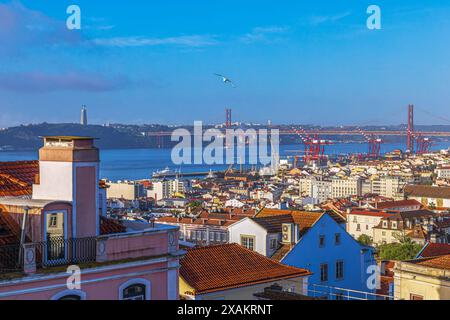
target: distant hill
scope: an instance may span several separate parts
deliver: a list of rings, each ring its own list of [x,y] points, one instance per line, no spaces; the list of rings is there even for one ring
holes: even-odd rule
[[[140,133],[133,130],[123,130],[113,127],[94,125],[85,126],[77,124],[50,124],[45,123],[41,124],[13,127],[0,131],[0,146],[6,149],[21,150],[34,150],[42,147],[42,136],[68,135],[87,136],[97,138],[96,145],[102,149],[121,148],[155,147],[157,143],[150,138],[142,136]]]
[[[170,142],[170,136],[161,137],[149,136],[142,133],[155,132],[170,132],[175,128],[163,125],[138,125],[112,124],[108,126],[94,125],[85,126],[71,123],[57,124],[42,123],[42,124],[23,125],[0,130],[0,150],[36,150],[42,146],[42,136],[68,135],[85,136],[97,138],[96,145],[102,149],[154,148],[163,147],[175,146],[176,142]],[[360,134],[346,136],[321,136],[322,138],[336,141],[359,142],[364,142],[364,137]],[[450,131],[450,126],[436,125],[438,126],[415,126],[418,131]],[[280,137],[280,144],[301,144],[300,138],[294,134]],[[404,126],[367,126],[361,128],[365,130],[405,130]],[[387,142],[399,142],[404,140],[404,137],[391,136],[382,138]],[[312,128],[321,128],[316,126],[304,126],[305,129]],[[186,126],[185,129],[192,130],[192,126]],[[289,130],[289,125],[284,128]],[[328,130],[333,127],[327,127]]]

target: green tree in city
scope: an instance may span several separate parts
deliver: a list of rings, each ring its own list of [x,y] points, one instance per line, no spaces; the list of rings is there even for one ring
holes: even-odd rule
[[[423,247],[422,245],[416,243],[410,238],[403,233],[398,233],[393,235],[400,243],[383,244],[378,247],[378,255],[381,260],[407,260],[414,259]]]
[[[359,243],[365,246],[369,246],[372,245],[372,238],[369,236],[365,234],[363,234],[359,236],[357,240]]]

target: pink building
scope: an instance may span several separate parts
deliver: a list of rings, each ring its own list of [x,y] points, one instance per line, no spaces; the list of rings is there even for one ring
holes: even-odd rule
[[[0,299],[105,299],[109,300],[136,299],[157,300],[178,299],[179,258],[185,253],[178,247],[178,228],[174,226],[126,222],[122,224],[105,217],[105,192],[99,181],[99,151],[94,145],[92,138],[76,137],[45,137],[44,147],[39,150],[39,161],[0,162]]]

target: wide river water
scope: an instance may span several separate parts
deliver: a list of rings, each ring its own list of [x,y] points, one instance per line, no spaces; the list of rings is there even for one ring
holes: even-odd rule
[[[118,149],[106,150],[101,150],[101,156],[100,177],[115,180],[119,180],[130,179],[130,180],[150,178],[153,172],[168,167],[173,170],[181,170],[181,172],[205,172],[211,170],[223,170],[227,168],[227,165],[189,165],[175,166],[171,160],[171,149]],[[364,143],[350,143],[346,144],[338,144],[329,146],[326,150],[326,154],[333,155],[353,153],[366,153],[368,146]],[[37,151],[0,151],[0,161],[36,160],[38,158]],[[294,150],[302,150],[304,146],[298,145],[282,145],[280,148],[280,158],[291,156],[295,154]],[[404,144],[398,143],[387,143],[382,145],[382,153],[388,152],[397,149],[404,149]],[[448,143],[437,143],[431,148],[436,151],[449,148],[450,144]]]

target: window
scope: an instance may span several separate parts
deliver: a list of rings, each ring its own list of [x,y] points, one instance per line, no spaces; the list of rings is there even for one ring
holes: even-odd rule
[[[328,281],[328,264],[321,264],[320,269],[320,278],[321,282],[325,282]]]
[[[270,239],[270,249],[276,249],[277,247],[278,242],[277,239]]]
[[[65,290],[63,291],[58,293],[51,297],[51,300],[86,300],[86,293],[82,291],[78,290]]]
[[[357,228],[356,228],[358,232],[362,230],[361,229],[360,224],[357,224]]]
[[[342,234],[338,233],[336,234],[335,235],[335,245],[340,245],[341,243],[341,235]]]
[[[319,238],[319,247],[323,248],[324,246],[325,248],[325,237],[324,235],[320,235]]]
[[[51,214],[49,217],[48,229],[49,228],[56,228],[58,225],[58,218],[57,214]]]
[[[241,245],[248,249],[252,250],[253,252],[255,249],[255,237],[253,236],[247,236],[241,235]]]
[[[344,261],[340,260],[336,262],[336,280],[342,280],[344,277]]]
[[[143,284],[135,284],[127,287],[128,288],[123,289],[123,293],[122,298],[124,300],[146,300],[146,286]]]
[[[424,300],[424,297],[420,295],[412,294],[410,294],[410,300]]]

